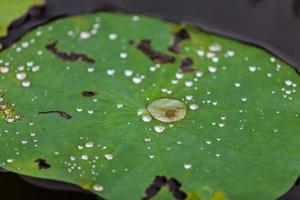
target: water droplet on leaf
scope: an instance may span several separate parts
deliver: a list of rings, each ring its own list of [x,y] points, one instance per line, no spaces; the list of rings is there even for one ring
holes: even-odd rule
[[[182,102],[178,100],[169,98],[162,98],[154,101],[148,105],[147,109],[150,115],[154,118],[162,122],[173,122],[183,120],[186,114],[186,105]]]

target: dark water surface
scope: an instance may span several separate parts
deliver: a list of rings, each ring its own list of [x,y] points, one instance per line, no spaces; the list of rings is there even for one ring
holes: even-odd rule
[[[36,26],[59,17],[77,14],[88,13],[94,11],[101,10],[120,11],[132,13],[148,14],[162,18],[169,21],[180,22],[187,22],[206,30],[260,46],[272,52],[293,66],[300,72],[300,0],[183,0],[80,0],[47,0],[46,6],[33,8],[25,15],[13,23],[10,28],[8,37],[0,39],[0,43],[7,47],[17,40],[29,30]],[[90,193],[80,191],[77,187],[46,182],[41,185],[48,186],[48,189],[39,187],[31,184],[21,178],[17,175],[10,173],[0,173],[0,200],[46,200],[50,199],[77,200],[94,200],[98,198]],[[290,191],[280,198],[280,200],[300,200],[300,186],[296,185]],[[58,186],[62,189],[71,189],[76,191],[71,191],[51,190],[54,186]]]

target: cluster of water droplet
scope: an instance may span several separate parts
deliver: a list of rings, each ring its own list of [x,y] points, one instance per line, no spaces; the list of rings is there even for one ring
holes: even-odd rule
[[[2,118],[3,118],[8,122],[10,123],[15,121],[16,120],[20,119],[20,115],[18,115],[15,111],[13,107],[13,105],[9,105],[7,101],[5,99],[5,94],[3,89],[0,89],[0,111],[2,114]]]

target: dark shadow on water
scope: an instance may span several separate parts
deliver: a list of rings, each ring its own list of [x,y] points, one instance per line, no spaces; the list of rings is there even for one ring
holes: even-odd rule
[[[300,18],[300,0],[294,0],[293,3],[292,7],[294,16]]]

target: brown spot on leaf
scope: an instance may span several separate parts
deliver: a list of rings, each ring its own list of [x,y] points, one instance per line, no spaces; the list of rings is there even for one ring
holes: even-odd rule
[[[177,110],[173,110],[175,109],[171,110],[167,110],[165,113],[165,116],[168,118],[172,118],[176,117]]]
[[[87,97],[92,97],[97,95],[97,93],[92,91],[83,91],[82,94],[82,96]]]
[[[135,43],[135,41],[131,39],[129,40],[128,41],[129,46],[130,45],[134,45]]]
[[[178,48],[179,43],[185,40],[190,39],[190,36],[186,29],[180,29],[179,31],[173,34],[174,36],[173,44],[169,47],[169,49],[170,51],[175,53],[179,53],[179,46]]]
[[[58,41],[55,41],[51,43],[47,45],[46,44],[46,49],[50,51],[52,53],[57,57],[61,59],[62,60],[74,62],[78,61],[82,61],[90,64],[93,63],[95,63],[95,60],[91,58],[84,54],[78,54],[73,52],[69,53],[59,51],[57,48]]]
[[[167,179],[167,177],[163,176],[156,176],[153,182],[146,190],[146,192],[145,190],[146,196],[141,199],[144,200],[149,200],[151,199],[158,194],[162,187],[167,186],[169,187],[169,191],[171,192],[173,197],[177,200],[182,200],[186,199],[187,195],[186,193],[180,190],[181,184],[174,178]]]
[[[175,62],[175,57],[169,55],[163,54],[152,49],[151,45],[151,41],[146,39],[140,42],[137,47],[149,58],[154,62],[157,63],[163,64],[167,63],[171,63]]]
[[[186,73],[195,71],[195,69],[193,67],[194,62],[193,61],[191,58],[185,58],[182,62],[180,66],[180,67],[182,71],[182,72]]]
[[[51,167],[50,163],[49,165],[45,159],[38,159],[33,162],[37,163],[39,169],[49,169]]]
[[[56,113],[60,115],[62,117],[68,120],[72,118],[72,116],[65,112],[61,111],[48,111],[44,112],[39,112],[39,114],[47,114]]]

